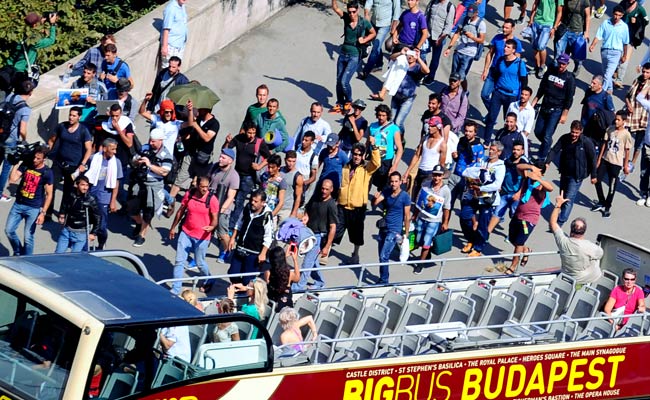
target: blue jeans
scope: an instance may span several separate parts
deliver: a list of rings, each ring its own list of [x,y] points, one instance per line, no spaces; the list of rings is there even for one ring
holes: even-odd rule
[[[314,279],[314,288],[318,289],[324,287],[325,283],[321,272],[317,270],[309,272],[301,272],[299,282],[293,283],[291,287],[293,292],[306,290],[309,278]],[[318,258],[321,248],[322,239],[325,234],[320,234],[315,234],[316,242],[314,246],[304,257],[302,264],[302,269],[313,268],[319,268],[320,266]]]
[[[560,191],[563,191],[565,200],[566,199],[570,201],[564,203],[561,210],[560,214],[558,218],[558,224],[561,226],[568,220],[573,207],[574,202],[575,198],[579,191],[582,183],[583,179],[576,179],[571,177],[561,176],[560,179]]]
[[[372,49],[368,57],[368,59],[363,70],[364,74],[369,74],[374,67],[383,67],[383,58],[382,47],[384,42],[390,31],[390,25],[385,27],[376,27],[376,36],[372,43]]]
[[[534,133],[536,137],[540,142],[540,146],[538,154],[538,159],[545,160],[551,148],[552,144],[553,135],[556,129],[562,114],[563,110],[559,108],[547,108],[549,109],[542,108],[539,113],[534,129]]]
[[[491,99],[485,126],[484,139],[485,143],[487,144],[491,143],[494,127],[501,111],[505,114],[510,103],[517,101],[518,97],[517,95],[508,95],[503,93],[499,90],[494,90]]]
[[[468,72],[473,62],[473,56],[467,56],[455,51],[453,57],[451,73],[459,73],[461,81],[465,81]]]
[[[235,198],[234,203],[234,208],[231,214],[229,224],[229,230],[233,231],[236,224],[243,210],[246,199],[249,194],[254,190],[255,184],[252,176],[240,175],[240,186]]]
[[[491,206],[479,205],[474,211],[478,223],[478,227],[474,234],[474,240],[472,241],[474,250],[482,252],[489,238],[488,226],[493,214],[493,209]]]
[[[343,105],[347,102],[352,102],[352,89],[350,83],[359,63],[359,57],[350,55],[340,54],[337,63],[336,90],[337,104]]]
[[[404,98],[398,95],[392,97],[391,102],[391,110],[393,118],[393,121],[399,128],[403,139],[405,136],[405,129],[404,124],[406,119],[412,108],[415,98],[415,96]]]
[[[422,219],[418,218],[416,222],[416,228],[417,232],[416,237],[416,242],[424,249],[430,249],[433,239],[436,235],[439,228],[441,224],[440,222],[429,222]]]
[[[606,49],[601,49],[601,56],[603,71],[603,75],[605,80],[603,84],[603,89],[611,92],[613,89],[613,81],[612,77],[617,68],[621,58],[622,54],[622,50]]]
[[[501,196],[499,205],[495,207],[494,214],[500,218],[504,218],[506,211],[509,211],[509,216],[512,218],[520,201],[512,199],[514,194],[503,194]]]
[[[446,44],[447,40],[445,38],[438,47],[436,44],[437,41],[431,41],[432,44],[430,48],[431,55],[431,59],[429,67],[431,72],[427,75],[430,80],[434,80],[436,72],[439,66],[441,56]]]
[[[109,204],[98,204],[101,217],[101,221],[97,231],[98,250],[102,250],[107,240],[108,235],[107,226],[108,212]]]
[[[258,258],[258,254],[250,253],[245,253],[239,250],[235,249],[231,259],[231,264],[227,272],[229,274],[236,274],[245,273],[260,272]],[[256,277],[253,276],[246,276],[241,278],[237,277],[230,278],[232,283],[241,283],[245,286]]]
[[[6,160],[8,150],[10,152],[16,148],[17,142],[12,140],[7,140],[4,145],[3,152],[3,156],[0,162],[2,162],[2,168],[0,174],[0,195],[2,194],[8,181],[10,172],[13,166]]]
[[[550,32],[552,28],[552,25],[542,25],[536,22],[534,22],[532,26],[533,34],[533,39],[531,43],[535,51],[542,51],[546,50],[546,47],[550,38]]]
[[[184,269],[190,252],[194,253],[194,258],[196,265],[204,276],[209,276],[210,272],[206,262],[205,258],[210,240],[202,240],[191,237],[181,230],[178,236],[176,258],[173,273],[173,278],[182,278],[184,273]],[[182,282],[176,280],[172,285],[172,293],[179,295],[182,287]],[[205,280],[204,285],[209,284],[211,280]]]
[[[36,220],[40,213],[40,208],[36,207],[32,207],[16,203],[14,203],[7,217],[5,231],[13,250],[13,255],[32,255],[34,246],[34,235],[36,227]],[[16,232],[18,226],[23,219],[25,221],[24,234],[24,248]]]
[[[557,66],[557,57],[565,52],[567,48],[573,49],[574,44],[579,37],[583,36],[583,33],[578,33],[567,30],[560,40],[556,43],[555,48],[555,59],[556,57],[555,63]],[[578,61],[574,59],[575,64],[581,64],[583,61]]]
[[[401,232],[397,232],[381,229],[379,232],[379,259],[380,263],[384,263],[390,261],[390,256],[395,246],[401,244],[402,236]],[[389,269],[388,265],[380,265],[380,278],[378,283],[388,283],[389,279]]]
[[[483,85],[481,92],[481,98],[486,109],[489,110],[490,108],[490,104],[492,96],[494,89],[495,83],[491,75],[489,72]]]
[[[74,231],[66,226],[64,226],[61,231],[56,246],[55,253],[65,253],[69,247],[72,252],[76,252],[87,251],[87,240],[86,231]]]

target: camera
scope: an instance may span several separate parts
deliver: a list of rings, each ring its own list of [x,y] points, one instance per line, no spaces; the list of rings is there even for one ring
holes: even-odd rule
[[[43,13],[43,18],[47,21],[57,17],[58,15],[59,14],[55,11],[47,11]]]
[[[29,144],[26,142],[19,142],[15,149],[11,149],[7,148],[5,151],[7,152],[6,157],[7,160],[10,164],[15,165],[22,161],[22,164],[28,167],[33,166],[33,162],[36,148],[41,146],[41,142],[37,142]]]
[[[138,182],[146,182],[148,174],[150,169],[147,165],[143,163],[144,164],[136,164],[133,173],[133,178]],[[156,164],[157,160],[156,152],[151,149],[140,151],[138,159],[145,157],[149,159],[152,164]]]

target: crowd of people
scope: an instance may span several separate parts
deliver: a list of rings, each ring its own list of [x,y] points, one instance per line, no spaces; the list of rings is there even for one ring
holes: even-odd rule
[[[346,230],[353,249],[346,262],[359,264],[359,250],[365,243],[368,203],[383,214],[377,224],[380,271],[377,283],[389,283],[389,262],[395,249],[403,247],[411,234],[422,261],[430,257],[435,238],[450,229],[451,215],[458,214],[463,240],[462,252],[471,258],[483,255],[493,230],[510,216],[507,238],[516,253],[530,253],[529,240],[553,191],[561,194],[550,224],[559,246],[569,247],[560,228],[567,222],[583,181],[589,178],[599,194],[591,210],[610,218],[617,186],[642,158],[639,206],[650,207],[650,133],[646,133],[650,98],[650,62],[642,62],[639,75],[624,94],[625,108],[615,112],[612,96],[623,85],[632,45],[647,14],[634,0],[625,0],[601,23],[588,51],[601,47],[602,73],[594,75],[581,102],[581,120],[567,121],[569,110],[575,107],[577,75],[586,56],[592,9],[588,2],[536,0],[529,15],[523,2],[519,20],[503,19],[500,32],[487,43],[485,2],[452,3],[448,0],[431,0],[422,11],[417,0],[408,0],[404,11],[397,0],[366,0],[365,8],[351,0],[342,8],[333,0],[332,9],[342,20],[344,33],[336,68],[336,105],[328,112],[341,115],[340,128],[323,120],[324,105],[314,101],[301,121],[287,121],[265,83],[255,90],[256,101],[245,110],[239,133],[225,135],[211,109],[192,100],[176,105],[167,94],[178,85],[197,84],[180,71],[187,32],[186,0],[171,0],[165,10],[160,48],[162,67],[149,93],[140,101],[129,94],[135,85],[129,64],[119,57],[116,37],[108,34],[73,67],[80,72],[70,87],[88,89],[87,103],[69,108],[68,120],[59,124],[46,145],[22,149],[31,110],[27,102],[37,86],[31,77],[18,81],[6,101],[15,111],[4,140],[0,202],[13,202],[5,228],[14,255],[33,254],[35,228],[56,216],[62,227],[55,250],[59,252],[111,247],[107,221],[127,218],[133,225],[133,247],[143,247],[155,216],[171,218],[168,239],[177,242],[173,278],[184,278],[190,260],[202,275],[211,275],[205,256],[209,250],[228,266],[234,290],[246,290],[251,282],[268,282],[268,295],[280,304],[291,306],[291,292],[325,287],[326,281],[318,266],[327,264],[331,249],[343,240]],[[488,111],[482,121],[469,120],[468,71],[473,62],[483,62],[481,99]],[[383,68],[383,61],[388,60],[383,87],[367,101],[379,101],[370,117],[367,102],[352,95],[351,78],[364,79]],[[428,93],[428,107],[418,120],[418,133],[404,131],[416,96],[437,79],[445,84],[440,93]],[[515,25],[527,22],[526,32],[535,52],[528,60],[523,55],[522,41],[514,36]],[[140,144],[133,120],[139,115],[151,124],[147,143]],[[594,264],[592,257],[564,266],[579,275]],[[419,138],[405,171],[401,165],[408,138]],[[561,175],[558,189],[543,176],[555,161]],[[439,72],[440,57],[454,58],[448,78]],[[516,256],[504,272],[513,273],[528,260]],[[114,100],[106,116],[97,107],[98,101]],[[584,231],[586,220],[571,223],[571,234]],[[16,183],[15,199],[5,190],[6,182]],[[217,135],[226,136],[221,149],[214,149]],[[22,242],[16,231],[23,220],[26,225]],[[201,282],[201,291],[210,292],[213,281]],[[539,79],[539,90],[530,89],[529,79]],[[181,294],[181,280],[173,283],[172,292]],[[420,274],[425,264],[415,264],[412,272]],[[570,125],[570,133],[560,134],[564,124]],[[552,38],[555,51],[546,55]],[[506,2],[506,16],[514,4]],[[53,195],[60,190],[59,205]],[[298,125],[292,136],[289,126]]]

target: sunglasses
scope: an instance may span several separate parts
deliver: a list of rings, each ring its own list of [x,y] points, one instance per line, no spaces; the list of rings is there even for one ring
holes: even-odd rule
[[[637,279],[635,278],[623,278],[625,282],[626,281],[634,281]]]
[[[354,151],[353,156],[361,156],[364,154],[362,153],[355,152]]]

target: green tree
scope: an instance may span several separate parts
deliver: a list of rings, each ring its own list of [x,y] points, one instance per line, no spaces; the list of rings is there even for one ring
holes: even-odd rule
[[[0,15],[4,16],[0,21],[0,65],[4,65],[26,33],[27,28],[23,20],[26,14],[32,11],[42,14],[49,11],[55,11],[59,13],[60,17],[57,27],[57,40],[53,46],[39,51],[37,62],[44,72],[66,61],[96,44],[101,36],[107,33],[115,33],[168,0],[11,0],[9,1],[0,1]],[[45,36],[50,30],[46,23],[37,27]]]

